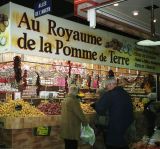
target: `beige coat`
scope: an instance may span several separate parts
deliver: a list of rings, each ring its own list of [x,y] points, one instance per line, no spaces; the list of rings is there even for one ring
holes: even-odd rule
[[[62,104],[61,121],[61,137],[64,139],[79,140],[80,138],[80,134],[81,122],[83,125],[87,125],[87,121],[83,112],[80,106],[80,103],[78,98],[74,96],[69,95],[63,102],[62,100]]]

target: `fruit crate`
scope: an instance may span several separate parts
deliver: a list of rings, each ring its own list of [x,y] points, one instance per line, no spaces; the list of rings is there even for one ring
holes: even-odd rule
[[[52,115],[54,116],[50,116],[34,117],[12,117],[0,118],[0,128],[9,129],[19,129],[28,128],[32,128],[40,126],[52,126],[59,125],[60,121],[60,115]]]
[[[10,117],[0,118],[0,128],[9,129],[19,129],[28,128],[32,128],[40,126],[55,126],[60,125],[60,123],[61,115],[46,115],[48,116],[34,117]],[[90,120],[91,124],[93,122],[95,117],[95,113],[91,113],[93,114],[85,114],[89,122]]]
[[[60,133],[60,123],[61,115],[51,115],[53,116],[33,117],[14,117],[0,118],[0,127],[1,125],[0,132],[0,145],[4,145],[4,148],[21,149],[47,149],[52,149],[54,146],[54,149],[64,149],[64,143],[63,139],[61,139],[59,135]],[[39,126],[49,126],[51,127],[50,134],[47,136],[38,136],[33,134],[34,129],[32,129]],[[92,147],[90,146],[91,145],[79,143],[80,148],[89,149]],[[88,121],[92,123],[93,117],[94,119],[94,114],[86,114]]]

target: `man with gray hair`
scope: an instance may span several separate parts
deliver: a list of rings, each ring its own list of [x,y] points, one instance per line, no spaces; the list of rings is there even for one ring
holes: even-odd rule
[[[106,149],[129,149],[128,146],[126,138],[125,140],[125,135],[128,128],[133,121],[133,106],[131,101],[131,97],[129,95],[122,87],[118,86],[117,85],[117,80],[114,78],[109,78],[106,82],[106,90],[107,90],[103,95],[93,106],[96,111],[99,115],[102,114],[106,113],[107,110],[109,115],[109,120],[107,124],[106,125],[107,129],[106,134]]]

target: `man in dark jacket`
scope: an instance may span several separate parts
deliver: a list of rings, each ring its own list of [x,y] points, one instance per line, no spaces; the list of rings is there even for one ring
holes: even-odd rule
[[[125,136],[127,130],[130,125],[133,121],[133,108],[131,100],[131,98],[127,92],[121,87],[117,86],[117,82],[116,79],[112,78],[106,81],[106,86],[107,92],[105,92],[101,99],[97,101],[94,105],[94,107],[96,111],[99,115],[106,113],[106,111],[108,111],[109,117],[109,121],[107,125],[106,140],[106,148],[109,149],[129,149],[127,143]]]

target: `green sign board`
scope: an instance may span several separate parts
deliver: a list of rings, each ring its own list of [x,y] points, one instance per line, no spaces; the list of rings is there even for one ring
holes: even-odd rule
[[[33,134],[36,136],[50,136],[51,128],[51,126],[38,126],[40,127],[33,128]]]

